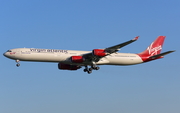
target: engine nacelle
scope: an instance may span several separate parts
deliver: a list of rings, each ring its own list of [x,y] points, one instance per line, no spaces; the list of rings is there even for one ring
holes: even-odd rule
[[[104,49],[94,49],[93,51],[93,55],[97,56],[102,57],[106,56],[107,54]]]
[[[62,70],[77,70],[81,68],[81,67],[76,65],[72,65],[61,63],[59,63],[58,66],[59,69]]]
[[[71,59],[72,62],[75,63],[81,63],[85,61],[86,60],[82,57],[84,56],[72,56]]]

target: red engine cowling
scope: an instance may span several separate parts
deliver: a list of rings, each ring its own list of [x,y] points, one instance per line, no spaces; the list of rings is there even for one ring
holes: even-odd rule
[[[94,49],[93,51],[93,55],[101,57],[108,55],[107,54],[104,49]]]
[[[58,66],[59,69],[64,70],[77,70],[81,68],[81,67],[76,65],[72,65],[61,63],[59,63]]]
[[[82,57],[84,56],[72,56],[71,59],[72,62],[75,63],[81,63],[85,61],[86,60]]]

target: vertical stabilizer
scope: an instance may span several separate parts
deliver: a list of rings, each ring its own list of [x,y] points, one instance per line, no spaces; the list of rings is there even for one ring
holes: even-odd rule
[[[159,52],[161,52],[165,37],[166,36],[159,36],[155,41],[151,43],[151,44],[146,50],[141,53],[139,53],[139,54],[147,56],[153,56],[159,54],[161,53]]]
[[[148,60],[149,62],[148,58],[152,56],[157,55],[161,53],[162,48],[165,38],[165,36],[159,36],[155,41],[151,43],[149,47],[144,51],[143,52],[138,54],[142,59],[143,61],[147,61]]]

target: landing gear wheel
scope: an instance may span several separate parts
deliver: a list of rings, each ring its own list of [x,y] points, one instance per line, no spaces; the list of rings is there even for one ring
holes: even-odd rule
[[[101,67],[96,67],[95,70],[99,70],[100,68]]]
[[[92,65],[91,67],[92,69],[96,69],[96,65]]]
[[[17,63],[16,66],[19,67],[20,65],[19,61],[20,62],[21,61],[17,59],[16,62]]]
[[[95,66],[93,67],[92,65],[91,68],[88,68],[88,66],[85,66],[85,69],[83,71],[88,73],[89,74],[93,73],[92,72],[92,70],[98,70],[100,68]]]
[[[99,68],[94,62],[91,66],[92,69],[95,70],[99,70]]]
[[[91,71],[87,71],[88,74],[91,74],[93,72]]]
[[[85,69],[84,68],[84,72],[87,72],[89,70]]]
[[[93,69],[94,68],[89,68],[89,71],[92,71]]]
[[[21,65],[19,63],[15,65],[18,67]]]

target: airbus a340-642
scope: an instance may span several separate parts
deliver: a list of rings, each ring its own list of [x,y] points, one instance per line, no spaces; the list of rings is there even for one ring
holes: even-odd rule
[[[119,49],[137,40],[138,36],[133,39],[123,43],[110,47],[102,49],[94,49],[91,51],[81,51],[67,50],[51,49],[47,49],[27,48],[21,48],[13,49],[9,50],[3,54],[6,57],[14,60],[17,62],[16,66],[19,67],[20,65],[19,61],[25,61],[46,62],[54,62],[58,63],[58,68],[62,70],[77,70],[84,66],[84,72],[91,73],[92,73],[92,70],[99,70],[98,64],[99,65],[131,65],[143,63],[162,58],[166,55],[175,51],[169,51],[161,53],[162,47],[165,37],[166,36],[159,36],[154,42],[150,44],[150,45],[146,50],[142,52],[137,54],[127,53],[118,53]]]

